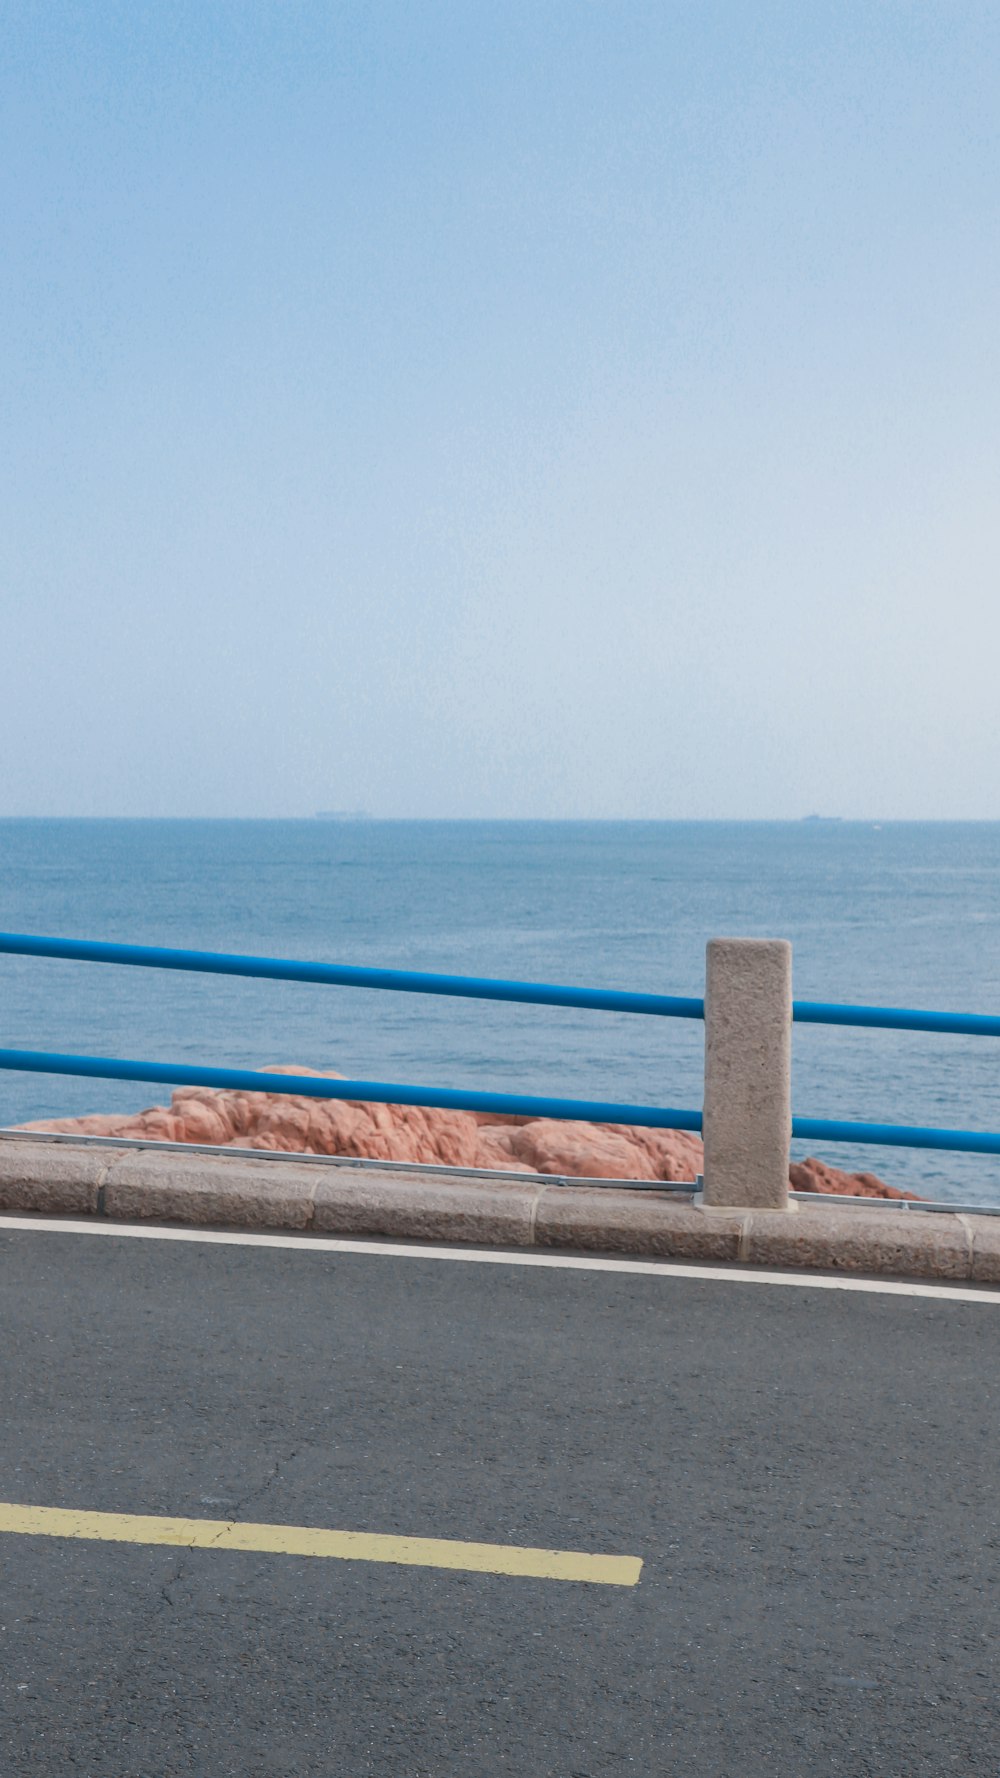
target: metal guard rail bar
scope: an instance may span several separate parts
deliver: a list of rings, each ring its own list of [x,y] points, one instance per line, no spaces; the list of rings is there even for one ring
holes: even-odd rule
[[[497,1115],[598,1122],[699,1132],[703,1126],[701,1111],[606,1101],[592,1101],[316,1076],[302,1076],[251,1070],[171,1064],[8,1049],[0,1050],[0,1068],[23,1071],[257,1092],[492,1113]],[[1000,1155],[1000,1133],[994,1133],[793,1117],[792,1136],[800,1139],[936,1149]]]
[[[981,1014],[969,1014],[834,1003],[796,1001],[792,1004],[794,1021],[801,1023],[970,1035],[1000,1036],[1000,1016]]]
[[[704,1000],[699,997],[665,995],[433,973],[317,963],[296,960],[19,934],[0,933],[0,953],[342,986],[660,1016],[704,1019]],[[1000,1036],[1000,1016],[795,1000],[792,1017],[800,1023],[911,1030],[955,1034]]]
[[[0,953],[127,965],[194,972],[470,998],[697,1019],[704,1017],[703,999],[695,998],[387,969],[328,964],[244,955],[0,933]]]
[[[700,1131],[703,1115],[697,1111],[613,1102],[568,1099],[317,1076],[302,1076],[252,1070],[159,1063],[6,1049],[0,1051],[0,1068],[101,1078],[144,1081],[170,1085],[204,1086],[234,1091],[288,1094],[311,1097],[480,1112],[536,1118],[545,1117]]]
[[[155,947],[0,933],[0,953],[372,988],[690,1018],[704,1018],[704,999],[335,965]],[[701,1131],[702,1114],[693,1110],[430,1087],[156,1063],[19,1050],[0,1050],[0,1068],[24,1071],[333,1098],[531,1117],[546,1117]],[[794,1117],[791,1135],[800,1139],[1000,1154],[1000,1133]],[[801,1022],[1000,1036],[1000,1017],[795,1001],[792,1015]]]

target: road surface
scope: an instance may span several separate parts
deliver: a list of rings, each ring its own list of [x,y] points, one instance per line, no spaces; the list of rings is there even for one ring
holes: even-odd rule
[[[0,1769],[7,1778],[488,1778],[794,1778],[990,1774],[1000,1770],[996,1627],[1000,1576],[1000,1303],[728,1280],[474,1261],[261,1245],[26,1230],[1,1222],[0,1498],[13,1529],[0,1530]],[[137,1517],[233,1526],[318,1528],[447,1545],[592,1554],[632,1559],[622,1584],[373,1560],[238,1547],[131,1542]],[[59,1536],[33,1531],[24,1507],[57,1511]]]

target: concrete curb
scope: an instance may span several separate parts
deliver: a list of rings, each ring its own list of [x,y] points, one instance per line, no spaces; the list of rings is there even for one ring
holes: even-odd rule
[[[801,1215],[762,1210],[705,1210],[687,1194],[550,1184],[536,1177],[475,1177],[384,1169],[333,1169],[305,1158],[274,1165],[269,1158],[87,1145],[53,1144],[25,1138],[0,1142],[0,1213],[161,1221],[203,1226],[310,1231],[329,1234],[588,1251],[695,1261],[1000,1284],[1000,1219],[961,1213],[898,1212],[881,1205],[800,1202]]]

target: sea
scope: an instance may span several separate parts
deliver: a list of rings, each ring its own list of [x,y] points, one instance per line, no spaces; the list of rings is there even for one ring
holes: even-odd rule
[[[1000,1013],[1000,823],[487,821],[26,819],[0,821],[0,928],[11,931],[691,995],[703,993],[705,943],[714,936],[772,936],[793,941],[795,994],[801,998]],[[703,1027],[696,1022],[0,956],[0,1046],[175,1062],[257,1067],[287,1062],[372,1079],[698,1107],[702,1095]],[[792,1102],[799,1115],[1000,1130],[1000,1039],[796,1026]],[[1000,1158],[828,1144],[818,1152],[836,1165],[873,1170],[898,1187],[952,1202],[1000,1204]],[[167,1088],[1,1071],[0,1125],[96,1111],[136,1110],[165,1098]]]

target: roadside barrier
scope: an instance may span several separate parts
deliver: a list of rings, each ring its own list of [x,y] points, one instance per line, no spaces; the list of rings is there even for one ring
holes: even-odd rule
[[[792,1137],[810,1140],[1000,1154],[1000,1133],[791,1116],[790,1102],[792,1022],[954,1034],[1000,1036],[1000,1016],[791,1000],[791,945],[779,940],[721,939],[708,943],[705,998],[470,977],[0,932],[0,954],[245,977],[697,1020],[705,1022],[705,1097],[703,1110],[275,1073],[17,1049],[0,1049],[0,1069],[313,1097],[699,1131],[705,1138],[704,1205],[787,1208],[789,1142]]]

